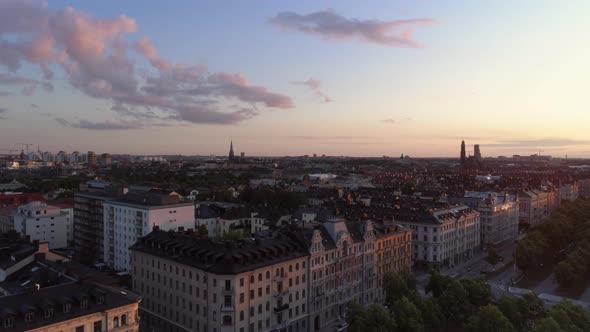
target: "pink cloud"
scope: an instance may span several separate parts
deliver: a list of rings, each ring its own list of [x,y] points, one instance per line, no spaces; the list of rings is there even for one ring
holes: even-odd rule
[[[156,124],[161,120],[196,123],[231,124],[256,116],[259,111],[252,111],[259,104],[272,108],[284,109],[293,107],[293,101],[288,96],[270,91],[264,86],[252,85],[243,73],[210,73],[204,65],[175,64],[163,57],[147,35],[142,37],[132,44],[135,55],[146,60],[157,71],[144,74],[137,67],[138,59],[130,54],[127,38],[138,30],[137,22],[133,18],[122,15],[111,18],[98,18],[70,7],[57,11],[48,8],[44,2],[31,0],[0,0],[0,66],[11,72],[15,72],[24,64],[38,65],[45,81],[31,79],[28,83],[20,82],[23,94],[31,95],[39,85],[49,91],[53,89],[51,82],[55,69],[62,69],[72,87],[91,97],[108,100],[114,104],[112,112],[123,121],[141,120],[143,124]],[[113,128],[112,123],[76,122],[58,121],[71,127],[97,129]],[[228,111],[221,106],[224,100],[237,101],[243,106],[237,111]]]
[[[337,39],[341,40],[354,39],[363,42],[383,45],[393,47],[420,47],[419,43],[413,39],[413,31],[412,27],[435,22],[434,19],[428,18],[401,20],[382,21],[376,20],[362,20],[346,18],[330,10],[325,10],[303,15],[292,12],[282,12],[273,17],[269,20],[271,24],[281,28],[313,35],[317,35],[326,39]]]
[[[310,78],[304,81],[294,81],[293,84],[298,85],[302,85],[307,87],[323,100],[326,103],[331,102],[334,100],[333,99],[321,91],[321,83],[318,79]]]

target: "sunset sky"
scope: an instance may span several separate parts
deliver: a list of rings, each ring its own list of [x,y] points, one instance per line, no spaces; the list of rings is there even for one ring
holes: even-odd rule
[[[0,0],[0,154],[19,147],[15,143],[39,144],[42,150],[88,151],[141,154],[227,154],[231,138],[236,151],[252,155],[289,155],[316,154],[362,156],[458,156],[462,138],[470,145],[480,143],[483,156],[542,153],[557,156],[590,157],[590,0],[546,1],[270,1],[62,1]]]

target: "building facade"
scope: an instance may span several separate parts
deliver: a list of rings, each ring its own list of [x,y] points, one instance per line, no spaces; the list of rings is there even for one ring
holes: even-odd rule
[[[35,332],[55,331],[72,332],[96,332],[100,331],[135,332],[139,331],[139,317],[138,313],[139,297],[109,288],[91,284],[73,282],[65,284],[40,289],[31,293],[23,293],[10,296],[0,297],[0,330],[8,332],[26,331]]]
[[[550,210],[550,205],[555,205],[555,199],[556,195],[554,193],[550,194],[547,192],[540,190],[527,190],[519,193],[518,197],[519,201],[519,222],[528,227],[533,227],[539,225],[545,221],[549,214]]]
[[[475,210],[464,205],[456,205],[447,207],[432,208],[425,211],[413,212],[399,216],[397,222],[411,229],[413,238],[414,251],[414,262],[431,267],[450,268],[471,258],[481,246],[481,236],[480,213]]]
[[[481,243],[486,244],[496,245],[506,241],[513,241],[517,239],[518,233],[519,210],[518,197],[514,195],[510,195],[506,193],[482,192],[467,191],[463,197],[448,198],[450,202],[464,204],[476,210],[480,213]]]
[[[157,230],[142,238],[132,247],[134,290],[144,296],[143,310],[147,327],[156,331],[210,331],[214,332],[285,331],[315,331],[329,328],[338,321],[343,321],[350,301],[356,301],[366,305],[383,301],[384,297],[382,286],[385,273],[411,270],[412,262],[411,231],[399,225],[381,225],[370,221],[351,223],[335,218],[323,224],[310,225],[305,229],[289,226],[282,227],[274,231],[255,234],[254,238],[226,244],[196,237],[192,234],[168,232]]]
[[[321,226],[305,233],[310,257],[309,309],[311,308],[308,331],[317,331],[328,328],[336,322],[344,320],[347,308],[350,302],[355,301],[364,305],[381,302],[385,299],[382,290],[384,275],[388,272],[410,271],[412,263],[411,233],[409,229],[394,225],[379,225],[369,221],[358,223],[348,223],[341,219],[330,219]]]
[[[120,271],[130,271],[133,262],[128,248],[134,244],[140,237],[148,234],[155,225],[164,230],[191,229],[195,227],[195,210],[193,202],[180,202],[177,196],[165,196],[152,200],[142,196],[131,199],[129,194],[124,197],[103,203],[104,212],[103,241],[104,247],[103,260],[108,266]]]
[[[72,237],[72,226],[71,209],[66,209],[62,210],[61,208],[49,205],[43,202],[35,201],[18,207],[17,211],[14,217],[14,227],[17,232],[30,237],[31,241],[48,242],[50,249],[63,248],[67,247]]]
[[[90,181],[80,186],[80,192],[74,194],[74,253],[76,260],[88,263],[92,263],[98,261],[102,261],[104,254],[104,211],[103,204],[120,196],[123,192],[123,188],[116,188],[107,182],[95,181]]]
[[[260,238],[255,241],[242,241],[239,246],[229,246],[204,239],[197,239],[189,235],[156,230],[138,241],[131,249],[134,255],[132,272],[135,291],[145,295],[141,308],[147,329],[158,331],[205,331],[209,332],[286,331],[290,326],[292,331],[306,331],[308,326],[307,318],[309,308],[307,304],[308,254],[298,241],[288,237],[274,238]]]

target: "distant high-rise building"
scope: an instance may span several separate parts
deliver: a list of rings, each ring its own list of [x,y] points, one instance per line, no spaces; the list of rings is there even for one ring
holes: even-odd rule
[[[64,163],[68,161],[67,159],[68,155],[67,154],[65,151],[59,151],[56,156],[56,162],[59,163]]]
[[[479,144],[475,144],[477,145],[474,145],[474,156],[477,161],[480,161],[482,158]]]
[[[97,158],[96,153],[92,151],[88,151],[87,158],[87,163],[89,167],[91,167],[96,166],[97,162]]]
[[[229,161],[233,161],[235,157],[234,154],[233,145],[233,141],[230,141],[230,146],[229,157]]]
[[[460,157],[461,164],[464,164],[466,160],[466,150],[465,141],[463,140],[461,144],[461,148]]]
[[[103,153],[100,158],[100,164],[103,166],[107,166],[111,165],[112,161],[112,156],[108,153]]]
[[[71,163],[81,163],[83,158],[82,158],[81,154],[77,151],[73,151],[71,155],[70,160]]]
[[[50,152],[44,152],[43,155],[43,161],[46,162],[52,162],[54,159],[53,154]]]
[[[244,159],[245,158],[245,154],[246,153],[242,152],[240,154],[241,159]]]

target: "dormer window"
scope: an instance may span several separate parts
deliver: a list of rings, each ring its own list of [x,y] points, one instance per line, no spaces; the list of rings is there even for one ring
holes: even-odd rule
[[[99,304],[103,304],[104,302],[104,295],[98,295],[96,299],[96,303]]]
[[[85,298],[81,300],[80,303],[80,308],[84,309],[88,307],[88,299]]]
[[[8,317],[4,319],[4,328],[10,328],[14,326],[14,317]]]
[[[53,307],[49,307],[51,308],[46,308],[44,312],[44,317],[47,318],[51,318],[53,315],[54,311]]]
[[[64,303],[63,306],[63,312],[66,313],[70,312],[71,308],[71,303]]]
[[[33,321],[34,319],[34,312],[30,312],[26,314],[25,315],[25,322],[27,322],[28,323]]]

